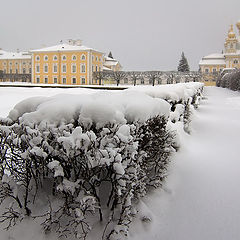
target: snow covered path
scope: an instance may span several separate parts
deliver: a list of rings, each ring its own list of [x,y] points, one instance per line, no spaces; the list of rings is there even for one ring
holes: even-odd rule
[[[170,167],[170,174],[166,181],[165,190],[157,190],[145,199],[141,205],[146,214],[152,215],[153,220],[151,224],[137,222],[132,226],[130,239],[133,240],[153,239],[164,240],[240,240],[240,189],[239,185],[240,181],[240,93],[233,92],[229,90],[214,87],[210,87],[205,89],[205,96],[209,99],[203,100],[198,110],[196,111],[192,126],[193,130],[191,136],[183,136],[183,145],[181,149],[175,156]]]

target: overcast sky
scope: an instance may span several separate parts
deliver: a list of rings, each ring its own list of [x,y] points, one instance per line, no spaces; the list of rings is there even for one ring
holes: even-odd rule
[[[100,50],[107,53],[111,50],[114,58],[118,58],[125,70],[176,70],[182,50],[184,52],[192,70],[197,70],[199,61],[201,57],[208,54],[222,51],[226,35],[230,24],[235,24],[240,18],[240,0],[137,0],[50,0],[1,0],[0,23],[0,48],[11,51],[34,49],[58,44],[60,40],[75,39],[82,39],[84,45]]]

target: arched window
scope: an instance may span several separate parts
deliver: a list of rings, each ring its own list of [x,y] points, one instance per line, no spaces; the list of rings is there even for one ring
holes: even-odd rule
[[[81,55],[81,60],[85,60],[86,58],[84,54]]]
[[[58,57],[55,55],[54,54],[53,60],[56,61],[57,61]]]
[[[39,61],[40,60],[40,56],[37,55],[35,59],[37,60],[35,61]]]
[[[65,59],[66,61],[66,56],[64,54],[62,57],[63,62]]]
[[[233,63],[236,64],[238,64],[238,60],[236,58]]]
[[[48,61],[48,56],[46,54],[44,57],[44,61]]]
[[[76,60],[76,55],[72,55],[72,60]]]

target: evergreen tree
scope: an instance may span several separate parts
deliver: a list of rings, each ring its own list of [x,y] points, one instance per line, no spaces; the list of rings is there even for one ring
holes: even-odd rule
[[[179,62],[178,69],[179,72],[188,72],[190,71],[189,67],[188,62],[184,54],[184,52],[182,52],[181,58]]]
[[[108,57],[113,59],[113,57],[111,51],[110,51],[108,55]]]

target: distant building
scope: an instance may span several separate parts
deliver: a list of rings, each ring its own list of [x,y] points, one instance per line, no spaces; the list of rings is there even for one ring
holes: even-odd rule
[[[104,57],[105,61],[104,62],[104,69],[102,70],[109,71],[121,71],[122,69],[122,67],[119,61],[115,59],[108,57]]]
[[[0,71],[2,71],[3,75],[1,76],[3,76],[0,80],[1,81],[25,81],[30,82],[31,80],[31,73],[32,69],[31,62],[31,55],[27,52],[9,52],[1,50],[0,51]]]
[[[240,21],[238,21],[236,25],[236,26],[238,30],[238,36],[236,36],[235,32],[234,34],[233,25],[231,25],[224,45],[224,51],[222,54],[214,53],[216,54],[211,54],[202,58],[199,63],[199,68],[201,72],[205,75],[206,80],[214,80],[219,72],[220,72],[225,68],[240,68]]]
[[[80,85],[93,84],[92,77],[94,71],[103,71],[104,55],[102,52],[96,50],[82,45],[80,40],[69,40],[68,44],[62,43],[58,45],[40,49],[32,50],[32,83],[57,84],[67,84]]]

